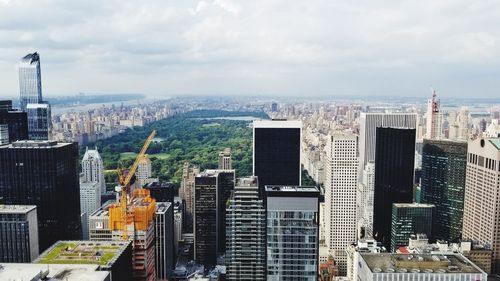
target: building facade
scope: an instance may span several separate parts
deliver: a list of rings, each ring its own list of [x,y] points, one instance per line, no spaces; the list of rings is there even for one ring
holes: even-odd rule
[[[155,230],[155,237],[156,241],[155,244],[156,266],[156,276],[157,280],[167,280],[170,278],[175,262],[174,263],[175,258],[174,243],[173,206],[171,202],[157,202],[156,205]]]
[[[12,109],[12,100],[0,100],[0,125],[7,125],[9,138],[7,142],[12,142],[20,140],[24,140],[28,139],[28,121],[27,114],[28,113]]]
[[[433,223],[433,233],[429,237],[433,240],[438,239],[453,242],[458,242],[462,236],[465,187],[466,166],[467,158],[467,143],[443,140],[430,140],[424,139],[422,155],[421,199],[422,203],[434,204],[436,206]]]
[[[15,263],[27,263],[36,259],[39,253],[38,236],[37,209],[35,205],[0,205],[0,262]]]
[[[409,203],[413,202],[413,186],[414,166],[415,144],[415,129],[377,128],[376,133],[375,175],[373,231],[375,239],[383,244],[386,248],[390,248],[391,234],[391,212],[393,203]]]
[[[195,179],[196,175],[200,173],[199,168],[193,166],[186,162],[183,167],[183,173],[181,183],[179,190],[179,195],[184,201],[186,205],[185,222],[185,233],[193,233],[193,219],[194,209]]]
[[[257,177],[250,177],[237,179],[233,195],[229,201],[226,212],[227,216],[226,247],[227,247],[226,258],[227,275],[228,280],[241,281],[261,281],[265,280],[266,260],[265,244],[266,234],[266,223],[265,210],[263,201],[259,196],[258,182]]]
[[[358,236],[360,239],[373,238],[373,206],[374,202],[375,166],[374,162],[368,162],[365,167],[361,175],[361,180],[358,186],[357,195],[358,228]]]
[[[427,101],[426,124],[426,139],[442,139],[442,124],[443,122],[442,113],[440,110],[440,102],[437,98],[436,92],[434,90],[432,98]]]
[[[224,150],[219,153],[218,160],[218,169],[221,170],[232,170],[231,150],[230,148],[225,148]]]
[[[266,120],[257,120],[253,122],[253,175],[258,177],[260,190],[263,191],[265,185],[293,185],[297,186],[301,184],[301,164],[300,155],[302,123],[300,121]]]
[[[346,250],[349,245],[356,241],[357,211],[357,201],[358,173],[358,136],[348,133],[339,133],[334,135],[330,135],[326,145],[325,186],[325,213],[323,214],[325,223],[325,232],[326,244],[329,248],[330,253],[339,266],[341,275],[345,276],[347,272],[347,261]]]
[[[424,234],[429,237],[432,233],[433,219],[433,214],[436,206],[431,204],[407,203],[394,203],[392,206],[391,240],[391,251],[394,252],[401,246],[407,246],[411,235],[418,234]]]
[[[19,141],[6,145],[0,146],[0,196],[5,204],[18,205],[36,205],[38,218],[40,251],[44,250],[59,240],[68,240],[79,239],[81,234],[80,214],[80,197],[78,167],[78,147],[76,143],[59,143],[51,141]]]
[[[80,180],[80,204],[82,219],[82,238],[87,241],[88,237],[88,216],[96,210],[101,206],[101,193],[100,186],[98,182],[87,182]]]
[[[314,281],[318,279],[319,224],[319,190],[315,187],[283,186],[265,186],[265,202],[266,206],[267,242],[266,250],[267,256],[267,281],[308,280]]]
[[[500,273],[500,138],[484,139],[480,138],[468,143],[467,165],[465,190],[462,238],[474,240],[484,244],[490,244],[493,251],[492,273]]]
[[[102,194],[106,193],[106,187],[104,175],[104,167],[102,159],[96,147],[93,149],[89,149],[87,147],[84,155],[81,162],[81,165],[83,177],[81,179],[82,182],[97,182],[99,186],[99,193]]]

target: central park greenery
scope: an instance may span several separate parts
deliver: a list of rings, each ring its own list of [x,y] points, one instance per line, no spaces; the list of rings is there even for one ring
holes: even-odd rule
[[[99,141],[88,146],[97,146],[101,155],[106,171],[106,179],[109,191],[116,183],[116,175],[114,171],[118,165],[125,167],[130,167],[146,139],[153,130],[157,131],[156,136],[147,151],[152,163],[152,169],[153,177],[157,177],[161,180],[172,182],[178,187],[181,181],[183,164],[187,162],[199,166],[201,170],[208,169],[216,169],[218,164],[218,153],[227,147],[231,148],[233,165],[237,177],[248,176],[252,174],[252,131],[250,119],[237,117],[252,117],[264,119],[269,117],[263,112],[242,112],[211,110],[198,110],[175,115],[165,119],[147,124],[143,127],[136,127],[107,139]],[[303,184],[312,184],[309,177],[305,174]],[[85,147],[79,152],[84,153]]]

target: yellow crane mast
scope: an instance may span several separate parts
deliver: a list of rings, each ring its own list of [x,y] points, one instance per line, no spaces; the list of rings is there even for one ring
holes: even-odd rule
[[[130,182],[137,169],[140,160],[145,154],[156,133],[156,130],[152,130],[154,131],[148,137],[136,158],[127,175],[125,177],[123,174],[123,168],[118,168],[117,170],[119,182],[121,189],[121,195],[120,204],[122,208],[123,234],[122,235],[123,240],[128,240],[127,221],[127,197],[130,186]]]

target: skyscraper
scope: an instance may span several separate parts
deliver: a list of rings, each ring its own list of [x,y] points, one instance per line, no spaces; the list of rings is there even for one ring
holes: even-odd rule
[[[4,203],[14,205],[36,205],[38,216],[40,251],[44,250],[59,240],[79,239],[81,234],[80,223],[80,206],[78,164],[78,147],[76,143],[58,143],[54,141],[19,141],[6,145],[0,146],[0,197],[3,197]]]
[[[80,203],[82,219],[82,239],[87,240],[88,238],[88,216],[96,210],[101,206],[101,200],[100,187],[98,182],[85,182],[80,177]]]
[[[391,128],[402,128],[415,129],[417,122],[417,114],[413,113],[364,113],[362,112],[360,116],[360,139],[359,144],[360,166],[360,173],[369,161],[374,162],[375,160],[376,138],[376,131],[378,127]]]
[[[414,234],[424,234],[428,236],[432,234],[433,216],[433,212],[436,206],[431,204],[407,203],[394,203],[392,206],[391,240],[391,251],[394,252],[401,246],[408,246],[410,236]]]
[[[226,261],[228,280],[238,281],[249,280],[265,280],[266,253],[265,251],[266,223],[265,210],[263,200],[259,198],[259,191],[257,177],[238,178],[237,180],[233,194],[227,205],[227,218],[226,245],[227,249],[226,256]]]
[[[302,123],[298,121],[270,120],[257,120],[253,122],[253,175],[258,177],[260,190],[262,191],[265,185],[295,185],[297,186],[301,184],[301,167],[300,156],[301,134]]]
[[[493,252],[492,272],[496,273],[500,273],[500,170],[500,138],[483,139],[481,138],[468,142],[468,148],[464,205],[463,222],[463,231],[462,238],[475,240],[485,244],[491,245]]]
[[[365,168],[362,173],[361,181],[358,186],[357,199],[358,223],[359,237],[363,239],[369,238],[373,237],[373,219],[374,189],[375,167],[374,162],[368,162],[365,166]]]
[[[433,92],[432,98],[428,100],[427,104],[426,121],[426,139],[441,139],[442,135],[442,113],[440,110],[440,101],[436,99],[437,96],[435,91]]]
[[[217,261],[217,257],[225,252],[226,248],[226,203],[234,189],[235,174],[233,170],[205,170],[204,172],[196,176],[195,181],[194,233],[195,247],[195,260],[207,265],[215,265]]]
[[[266,248],[267,256],[267,281],[287,281],[296,280],[313,281],[317,280],[319,245],[319,190],[315,187],[283,186],[265,186],[265,193],[266,214],[267,226],[267,244]]]
[[[8,100],[2,100],[0,103],[0,125],[7,125],[8,129],[9,142],[13,142],[19,140],[24,140],[28,139],[28,122],[27,113],[12,109],[12,101]]]
[[[137,184],[140,187],[142,187],[149,183],[159,180],[157,179],[152,178],[152,165],[151,161],[147,155],[144,155],[140,160],[137,170],[136,174]]]
[[[24,263],[31,262],[37,258],[39,254],[38,235],[38,227],[36,206],[32,205],[0,205],[0,262],[17,263]]]
[[[185,231],[188,233],[192,233],[193,229],[194,200],[194,193],[195,179],[196,175],[200,173],[199,168],[192,166],[186,162],[183,167],[183,173],[182,178],[181,185],[179,189],[179,195],[185,202],[186,206]]]
[[[9,129],[7,124],[0,124],[0,145],[6,144],[9,143]]]
[[[219,153],[218,160],[218,169],[221,170],[230,170],[232,169],[231,150],[230,148],[225,148],[224,150]]]
[[[173,220],[174,216],[173,211],[173,204],[170,202],[157,202],[156,206],[155,227],[155,235],[156,241],[155,245],[156,265],[156,278],[160,280],[168,280],[174,267],[175,252],[174,251],[174,224]]]
[[[390,231],[391,227],[391,211],[393,203],[413,203],[413,187],[414,165],[415,145],[416,129],[377,128],[376,133],[375,174],[374,203],[374,209],[373,228],[374,238],[382,243],[386,248],[390,248],[391,235]]]
[[[87,147],[84,155],[81,162],[83,178],[82,179],[83,182],[94,182],[98,183],[99,187],[99,193],[103,195],[106,191],[106,187],[104,175],[104,168],[102,159],[97,149],[97,147],[92,150]]]
[[[357,174],[358,164],[358,159],[357,148],[358,140],[357,136],[349,133],[336,133],[338,134],[328,136],[328,140],[326,145],[325,188],[325,213],[321,215],[325,216],[326,244],[329,248],[330,252],[340,268],[340,273],[344,276],[347,272],[347,257],[346,250],[349,245],[356,241],[357,210],[356,197],[358,182]]]
[[[51,109],[49,104],[43,101],[42,96],[41,76],[40,59],[39,54],[36,52],[22,57],[19,67],[20,99],[20,106],[22,111],[27,112],[28,118],[28,137],[32,140],[47,140],[50,138],[51,124]]]
[[[431,238],[453,242],[458,242],[462,236],[465,187],[466,166],[467,158],[467,143],[443,140],[430,140],[424,139],[424,143],[422,155],[421,200],[422,203],[434,204],[436,206],[433,223],[433,232]]]

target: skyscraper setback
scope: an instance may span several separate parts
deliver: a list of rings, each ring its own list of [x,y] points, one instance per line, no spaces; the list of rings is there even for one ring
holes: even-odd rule
[[[51,124],[51,108],[49,104],[43,101],[42,96],[41,71],[39,54],[36,52],[27,55],[22,58],[19,67],[20,99],[20,106],[22,111],[27,112],[28,118],[28,133],[29,139],[36,140],[47,140],[50,138]]]
[[[257,120],[253,122],[253,174],[258,177],[260,191],[263,191],[265,185],[293,185],[297,186],[301,184],[301,164],[300,157],[301,133],[302,123],[298,121],[272,120]]]
[[[413,199],[413,187],[414,165],[416,130],[412,129],[377,128],[376,133],[375,174],[374,203],[373,234],[376,240],[382,242],[385,247],[389,250],[391,238],[391,211],[393,203],[412,203]]]
[[[76,143],[59,143],[52,141],[19,141],[6,145],[0,146],[0,194],[5,204],[30,205],[36,205],[37,209],[39,229],[39,240],[40,250],[42,252],[58,240],[66,240],[79,239],[81,234],[80,225],[80,209],[78,163],[78,148]]]

